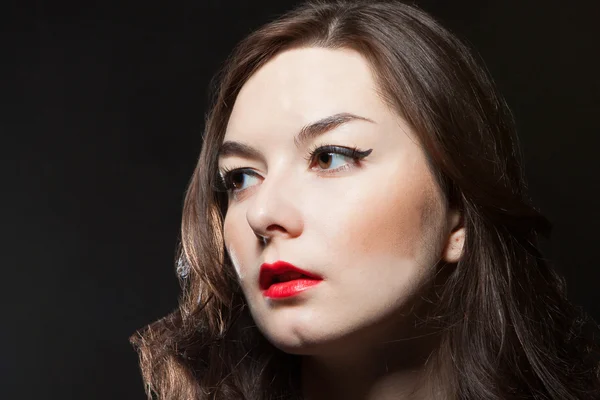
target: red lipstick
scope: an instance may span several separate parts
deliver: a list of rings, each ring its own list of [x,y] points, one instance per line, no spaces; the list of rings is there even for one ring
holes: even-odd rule
[[[272,264],[265,263],[261,265],[259,280],[259,285],[265,297],[274,298],[285,298],[293,296],[321,282],[322,278],[310,272],[300,269],[289,263],[282,261],[278,261]]]

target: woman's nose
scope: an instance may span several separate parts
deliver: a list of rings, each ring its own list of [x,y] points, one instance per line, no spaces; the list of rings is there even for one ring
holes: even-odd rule
[[[285,171],[277,172],[272,172],[261,182],[251,198],[246,214],[248,223],[259,240],[265,243],[277,236],[290,237],[295,237],[301,234],[303,227],[302,213],[300,208],[301,194],[297,179],[293,177],[288,167]]]

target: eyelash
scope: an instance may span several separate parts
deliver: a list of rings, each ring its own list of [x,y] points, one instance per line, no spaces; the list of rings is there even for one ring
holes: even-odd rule
[[[372,149],[364,151],[360,150],[356,147],[349,148],[328,144],[319,146],[315,146],[308,152],[308,156],[304,158],[307,161],[313,161],[317,155],[331,153],[341,155],[353,159],[355,163],[363,159],[371,153]],[[238,193],[246,189],[235,190],[235,189],[231,180],[233,174],[242,172],[256,176],[258,175],[251,170],[246,168],[224,168],[220,171],[218,179],[218,191],[227,192]],[[351,167],[345,165],[336,169],[324,172],[325,174],[336,173]]]

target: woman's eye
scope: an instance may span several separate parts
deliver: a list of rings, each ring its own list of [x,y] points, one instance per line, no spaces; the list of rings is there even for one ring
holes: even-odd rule
[[[252,179],[259,179],[258,175],[251,170],[245,169],[234,169],[234,170],[222,172],[221,175],[221,180],[222,188],[226,191],[235,192],[239,192],[243,190],[247,189],[247,187],[243,187],[250,181],[251,184]]]
[[[362,151],[356,148],[349,148],[330,145],[326,145],[317,148],[311,151],[307,161],[311,161],[311,167],[314,163],[320,169],[329,173],[337,172],[352,167],[347,163],[340,163],[335,160],[347,159],[346,160],[350,159],[352,163],[356,164],[360,160],[364,158],[372,152],[372,149],[366,151]]]
[[[343,161],[350,159],[352,163],[356,164],[359,160],[364,158],[372,152],[372,148],[366,151],[362,151],[356,148],[349,148],[330,145],[326,145],[311,150],[305,159],[310,163],[310,169],[315,168],[326,173],[335,173],[352,167],[349,162]],[[220,178],[221,189],[234,194],[246,190],[253,180],[261,179],[260,175],[250,169],[241,168],[231,169],[226,169],[220,173]]]
[[[341,160],[350,158],[349,156],[339,155],[341,154],[330,152],[323,152],[319,153],[315,160],[315,165],[324,170],[328,170],[328,169],[332,168],[336,171],[338,169],[340,164],[343,165],[347,162],[338,162]]]

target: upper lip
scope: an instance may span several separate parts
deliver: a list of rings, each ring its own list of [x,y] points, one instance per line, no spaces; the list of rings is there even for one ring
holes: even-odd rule
[[[289,272],[297,272],[308,277],[308,278],[321,280],[322,278],[315,274],[301,269],[291,264],[284,261],[277,261],[271,264],[267,263],[263,263],[260,269],[259,284],[261,289],[264,290],[268,289],[270,285],[274,282],[275,277],[284,273]]]

